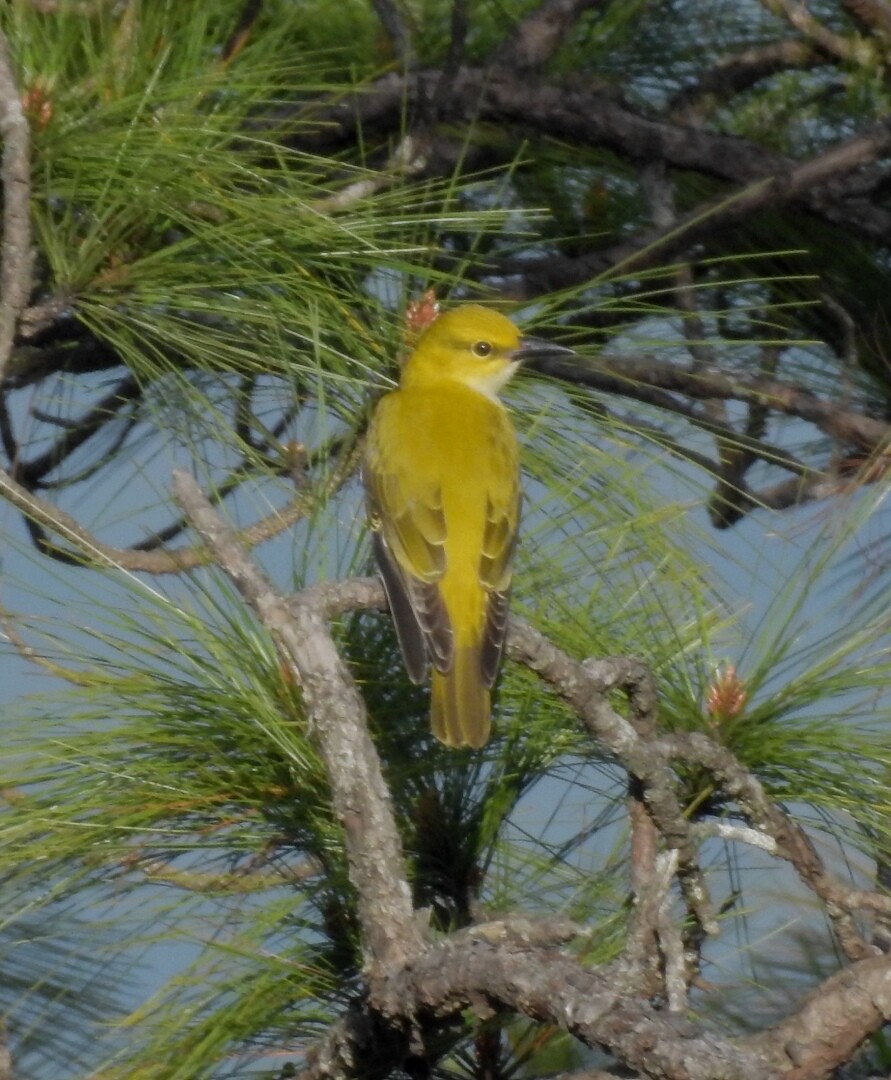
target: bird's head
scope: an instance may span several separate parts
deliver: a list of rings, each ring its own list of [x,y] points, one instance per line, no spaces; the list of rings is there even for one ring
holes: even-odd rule
[[[510,319],[498,312],[478,305],[463,305],[438,316],[423,333],[403,372],[403,385],[455,380],[491,397],[495,396],[512,375],[519,364],[535,355],[550,353],[570,354],[570,350],[539,339],[524,337]]]

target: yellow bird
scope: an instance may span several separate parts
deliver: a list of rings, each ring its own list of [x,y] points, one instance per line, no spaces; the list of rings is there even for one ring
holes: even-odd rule
[[[571,353],[569,349],[523,336],[507,317],[477,305],[465,305],[441,315],[425,330],[404,367],[399,388],[385,395],[377,406],[368,433],[363,472],[374,549],[410,679],[419,684],[433,665],[431,723],[434,735],[448,746],[483,746],[490,734],[490,691],[498,671],[504,647],[511,580],[511,561],[516,539],[520,505],[519,456],[515,431],[497,394],[523,360],[535,355]]]

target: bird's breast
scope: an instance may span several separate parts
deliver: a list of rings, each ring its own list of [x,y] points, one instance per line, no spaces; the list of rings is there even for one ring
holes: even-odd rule
[[[498,494],[498,489],[505,485],[514,488],[518,462],[516,439],[511,423],[502,405],[474,390],[458,385],[399,391],[392,396],[398,400],[396,425],[400,456],[425,487],[433,483],[440,488],[446,513],[474,508],[484,514],[486,499]]]

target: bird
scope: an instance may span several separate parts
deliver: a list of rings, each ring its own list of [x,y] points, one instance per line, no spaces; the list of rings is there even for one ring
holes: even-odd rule
[[[478,304],[464,304],[437,316],[422,333],[403,367],[399,387],[380,398],[371,417],[363,458],[362,473],[372,545],[409,678],[420,685],[431,670],[431,726],[434,736],[447,746],[480,748],[490,739],[491,693],[503,656],[521,500],[518,442],[512,421],[497,395],[524,360],[572,351],[522,333],[507,316]]]

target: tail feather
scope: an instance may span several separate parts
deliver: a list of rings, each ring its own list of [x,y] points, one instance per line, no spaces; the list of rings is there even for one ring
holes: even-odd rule
[[[487,743],[490,732],[490,693],[482,678],[479,650],[464,648],[456,650],[451,670],[444,673],[434,670],[432,676],[431,726],[435,737],[450,747],[468,746],[478,748]]]

